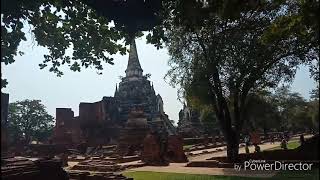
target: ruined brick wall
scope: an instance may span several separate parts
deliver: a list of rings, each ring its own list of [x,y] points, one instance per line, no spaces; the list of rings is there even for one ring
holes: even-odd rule
[[[79,120],[82,122],[80,123],[85,123],[102,122],[104,119],[105,114],[103,109],[103,105],[102,101],[98,101],[100,102],[90,103],[80,103],[79,108]]]
[[[72,144],[72,132],[73,126],[74,113],[71,108],[56,108],[56,124],[54,130],[54,134],[52,139],[53,141],[53,143],[61,144]]]
[[[82,139],[81,135],[82,136],[80,125],[80,123],[79,116],[75,117],[74,117],[72,121],[72,129],[71,127],[72,133],[72,139],[73,143],[77,143],[75,144],[81,143]]]
[[[118,107],[119,107],[117,100],[113,97],[103,97],[102,103],[103,108],[102,111],[105,116],[104,115],[104,119],[107,121],[110,121],[116,123],[118,123],[119,117],[119,111]]]
[[[98,101],[100,102],[90,103],[80,103],[79,108],[79,116],[80,126],[83,137],[89,145],[94,146],[107,143],[106,142],[106,133],[104,129],[105,117],[105,113],[103,107],[103,101]]]
[[[74,113],[71,108],[56,108],[56,126],[58,127],[63,125],[63,126],[67,127],[71,127],[72,125],[72,121],[74,117]]]

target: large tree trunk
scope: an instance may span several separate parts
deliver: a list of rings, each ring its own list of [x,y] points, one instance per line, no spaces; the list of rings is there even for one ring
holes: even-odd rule
[[[238,161],[239,149],[239,138],[240,140],[239,133],[235,131],[237,130],[230,129],[224,136],[225,136],[227,145],[227,157],[229,162],[236,162]]]
[[[27,144],[31,143],[31,136],[30,135],[26,135],[25,138],[25,143],[24,141],[25,145],[29,145]]]
[[[220,106],[220,110],[219,112],[217,107],[215,107],[215,109],[216,115],[219,121],[220,126],[221,126],[224,137],[227,144],[227,157],[229,162],[235,162],[238,160],[239,148],[239,144],[240,136],[239,134],[241,126],[239,126],[239,122],[236,127],[233,127],[231,120],[231,116],[227,106],[222,106],[224,105]],[[223,109],[225,110],[221,110],[221,109]]]

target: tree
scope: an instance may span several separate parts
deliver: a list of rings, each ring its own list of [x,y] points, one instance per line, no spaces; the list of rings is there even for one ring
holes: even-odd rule
[[[249,94],[260,89],[271,88],[276,87],[278,83],[283,81],[290,82],[294,77],[297,66],[307,60],[310,53],[318,60],[317,53],[314,53],[314,46],[293,37],[281,37],[271,43],[263,40],[264,33],[278,16],[281,11],[281,6],[275,7],[270,7],[244,13],[242,13],[240,18],[234,20],[230,19],[223,19],[214,15],[201,20],[201,26],[186,26],[172,23],[174,17],[168,20],[169,25],[166,31],[165,36],[168,40],[166,44],[171,57],[170,61],[171,69],[167,74],[171,79],[171,83],[176,86],[178,83],[189,99],[196,99],[213,108],[227,142],[227,155],[230,161],[234,161],[237,159],[239,147],[239,136],[245,120],[245,114],[247,107],[247,98]]]
[[[274,99],[271,93],[266,91],[261,91],[263,92],[259,92],[252,94],[248,95],[246,112],[245,113],[245,117],[246,121],[244,127],[247,127],[246,131],[249,132],[247,131],[261,130],[266,134],[271,130],[275,130],[275,129],[279,130],[278,127],[280,127],[280,115],[278,111],[278,106],[274,103]]]
[[[150,32],[147,37],[148,42],[154,44],[157,48],[162,47],[162,43],[169,41],[165,34],[167,29],[170,29],[170,26],[175,25],[187,28],[193,28],[198,29],[204,26],[202,24],[213,16],[217,16],[225,20],[235,20],[241,18],[241,15],[250,13],[256,11],[273,11],[274,9],[278,9],[276,16],[272,19],[270,24],[261,37],[261,41],[269,44],[276,43],[279,39],[298,38],[301,43],[308,44],[314,50],[310,52],[308,60],[302,59],[303,63],[309,66],[311,74],[315,80],[319,81],[319,62],[315,56],[319,50],[319,23],[318,19],[319,15],[319,0],[305,1],[290,1],[286,0],[276,1],[274,0],[270,1],[264,0],[254,1],[247,1],[235,0],[231,1],[215,0],[176,0],[174,1],[164,1],[162,11],[159,13],[161,17],[161,24],[154,27]]]
[[[91,9],[84,3],[80,1],[63,1],[59,0],[47,1],[28,1],[18,0],[16,1],[1,1],[1,49],[2,57],[1,62],[8,64],[15,62],[14,57],[18,54],[22,55],[24,53],[17,50],[21,41],[26,41],[25,34],[22,29],[28,25],[34,39],[38,45],[48,48],[49,54],[44,55],[44,61],[39,65],[41,69],[44,68],[50,64],[50,70],[60,76],[63,74],[58,68],[62,65],[67,63],[72,71],[80,71],[80,67],[87,67],[92,66],[99,70],[102,70],[101,62],[105,62],[112,64],[113,58],[107,56],[106,53],[111,54],[115,54],[119,52],[125,55],[126,48],[119,42],[125,35],[108,24],[111,21],[103,16],[98,16],[95,11]],[[72,56],[67,54],[65,50],[72,47],[73,51]]]
[[[319,100],[319,86],[317,86],[315,90],[314,88],[310,93],[310,96],[311,100]]]
[[[8,128],[9,136],[11,136],[13,142],[19,142],[19,140],[23,140],[25,143],[29,143],[33,140],[42,141],[46,140],[51,134],[52,130],[53,130],[54,118],[50,115],[47,112],[44,105],[42,104],[40,100],[26,100],[14,102],[9,104],[8,123]]]
[[[310,94],[311,94],[311,99],[308,103],[309,111],[308,115],[311,117],[314,127],[315,130],[319,131],[319,86],[317,86],[316,89],[312,90]]]
[[[159,24],[160,20],[158,15],[161,10],[161,0],[109,1],[69,0],[37,0],[33,1],[17,0],[10,1],[6,0],[1,1],[1,63],[10,64],[14,62],[17,55],[23,55],[23,52],[17,50],[21,41],[26,41],[25,31],[22,28],[28,28],[34,42],[41,46],[48,48],[49,53],[45,55],[43,62],[39,65],[41,69],[49,67],[49,71],[55,73],[59,76],[64,75],[59,66],[68,65],[72,71],[79,71],[83,68],[94,67],[101,73],[103,68],[102,63],[114,64],[113,59],[110,55],[118,53],[123,55],[127,52],[123,42],[125,39],[125,44],[129,44],[134,36],[142,36],[141,31],[146,31]],[[7,86],[5,79],[1,81],[1,88]],[[67,54],[65,49],[71,49],[73,54]]]
[[[279,20],[275,22],[266,39],[274,39],[274,35],[281,31],[281,35],[286,34],[296,34],[297,30],[300,32],[312,31],[316,36],[300,36],[305,37],[306,41],[310,40],[317,43],[319,38],[318,33],[319,28],[317,18],[319,1],[306,2],[306,1],[289,2],[283,1],[249,1],[235,0],[231,1],[217,0],[210,1],[204,0],[177,0],[173,1],[155,0],[137,0],[131,1],[121,0],[117,1],[61,0],[36,0],[32,1],[18,0],[3,0],[1,3],[1,63],[10,64],[14,62],[17,55],[23,55],[23,52],[18,51],[18,47],[21,42],[27,40],[23,28],[28,28],[33,37],[34,42],[41,46],[48,48],[49,53],[44,56],[44,61],[39,65],[41,69],[49,67],[49,71],[53,72],[60,76],[63,74],[59,67],[64,65],[68,65],[72,71],[80,71],[82,67],[95,67],[101,74],[103,67],[103,62],[113,64],[113,58],[109,56],[117,53],[126,54],[126,49],[121,42],[125,38],[127,45],[134,36],[140,36],[142,31],[151,31],[148,35],[148,41],[154,44],[158,48],[162,47],[162,40],[168,40],[164,35],[165,29],[167,24],[179,24],[185,26],[201,26],[203,20],[213,15],[217,15],[224,18],[236,19],[243,13],[258,9],[262,9],[270,5],[275,6],[286,5],[293,13],[287,13]],[[310,63],[311,69],[313,73],[318,78],[319,72],[317,61],[315,64]],[[66,53],[67,47],[73,50],[72,55]],[[7,85],[5,79],[1,81],[1,88]],[[174,20],[170,22],[166,21],[172,17],[172,12],[174,15]],[[297,12],[296,7],[300,7]]]
[[[145,31],[150,30],[161,22],[164,14],[171,10],[171,4],[177,3],[173,1],[164,2],[161,0],[110,1],[68,0],[37,0],[33,1],[15,0],[11,1],[5,0],[1,2],[1,44],[2,58],[1,62],[7,64],[15,62],[13,57],[24,52],[17,52],[20,42],[26,40],[25,33],[21,30],[28,25],[38,45],[49,48],[49,54],[44,56],[45,59],[39,67],[43,68],[51,64],[50,70],[60,76],[62,73],[58,67],[64,64],[69,64],[72,71],[80,71],[80,67],[86,67],[93,66],[99,70],[102,70],[101,62],[113,63],[113,58],[106,56],[105,53],[114,54],[118,52],[125,54],[125,48],[118,41],[125,37],[129,41],[141,31]],[[242,8],[245,3],[235,3],[231,1],[226,2],[220,1],[213,11],[224,10],[237,5]],[[180,11],[187,9],[197,1],[189,1],[186,3],[179,1]],[[66,54],[66,49],[70,47],[74,50],[72,57]],[[114,26],[109,25],[113,21]]]
[[[275,2],[281,4],[283,8],[283,11],[286,11],[286,13],[282,13],[278,18],[274,20],[270,27],[265,32],[263,36],[263,41],[272,42],[276,41],[280,38],[287,38],[291,36],[296,38],[300,41],[313,47],[314,52],[319,52],[319,23],[318,19],[319,15],[319,0],[313,0],[311,1],[281,1]],[[310,69],[311,75],[316,81],[319,81],[319,60],[315,60],[311,52],[310,56],[304,63],[308,65]]]
[[[308,103],[308,115],[312,120],[312,128],[315,130],[319,132],[319,100],[313,100]]]
[[[275,90],[274,98],[273,98],[276,105],[280,114],[280,122],[281,120],[280,126],[281,131],[288,130],[302,130],[304,126],[305,128],[309,127],[310,129],[312,123],[310,117],[308,117],[308,104],[306,100],[298,93],[294,92],[291,92],[288,86],[283,86]]]
[[[221,131],[220,130],[219,124],[216,117],[214,111],[213,113],[212,108],[208,107],[202,107],[202,110],[200,112],[200,121],[201,121],[204,128],[205,134],[212,135],[217,136],[215,135],[220,135]]]
[[[18,51],[19,44],[26,39],[24,28],[28,28],[36,45],[42,46],[48,48],[49,53],[44,55],[44,60],[39,65],[41,69],[49,67],[49,71],[55,73],[59,76],[64,75],[59,67],[63,65],[68,65],[72,71],[80,71],[81,67],[94,67],[101,73],[103,67],[102,62],[113,64],[113,58],[109,56],[118,53],[124,55],[126,52],[126,48],[121,40],[128,40],[125,42],[131,42],[130,38],[135,35],[139,35],[139,31],[143,29],[143,23],[130,20],[133,18],[141,19],[141,16],[132,15],[132,11],[135,9],[136,5],[131,3],[123,4],[119,6],[119,2],[109,1],[103,1],[101,6],[96,6],[99,2],[92,3],[92,1],[80,0],[73,1],[57,0],[37,0],[33,1],[17,0],[10,1],[5,0],[1,2],[1,63],[10,64],[15,62],[15,56],[19,55],[23,55],[24,52]],[[143,15],[148,16],[153,16],[153,10],[146,12],[142,9]],[[6,87],[7,83],[1,76],[1,88]],[[102,7],[106,10],[103,14],[95,12]],[[66,49],[72,49],[72,54],[67,54]],[[128,16],[127,8],[132,9]],[[155,19],[149,17],[149,21]],[[137,6],[143,8],[141,4]],[[113,19],[114,24],[110,24]]]
[[[272,94],[269,92],[260,92],[253,94],[248,95],[247,103],[246,120],[244,127],[249,128],[245,131],[252,130],[263,130],[266,135],[270,130],[283,131],[302,132],[308,130],[316,129],[317,122],[314,122],[314,117],[316,117],[317,110],[316,109],[316,101],[306,101],[300,94],[295,92],[291,92],[288,86],[284,86],[279,88]]]

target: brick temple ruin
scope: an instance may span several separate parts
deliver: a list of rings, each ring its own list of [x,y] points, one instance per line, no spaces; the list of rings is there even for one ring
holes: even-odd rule
[[[179,134],[186,138],[199,137],[203,136],[204,134],[204,128],[200,120],[200,112],[188,106],[184,103],[183,109],[180,110],[179,114],[179,118],[177,130]]]
[[[164,132],[169,135],[176,134],[176,130],[170,121],[167,114],[163,111],[163,102],[160,95],[156,94],[152,83],[148,80],[148,76],[144,75],[139,60],[135,42],[134,39],[130,46],[129,58],[126,71],[125,69],[126,76],[122,78],[118,88],[116,85],[114,97],[103,97],[101,101],[89,103],[81,102],[79,106],[79,116],[75,117],[71,108],[56,108],[56,124],[54,130],[54,135],[50,141],[54,144],[67,144],[71,145],[80,144],[84,142],[91,146],[95,146],[121,143],[126,139],[124,131],[128,131],[136,122],[148,130],[160,133]],[[136,113],[130,111],[140,111],[140,118],[133,117],[129,114]],[[130,131],[130,134],[139,134],[137,127],[135,127],[135,132]],[[142,144],[143,138],[138,138],[140,144]],[[137,118],[132,122],[131,118]]]
[[[14,148],[8,156],[1,156],[2,161],[1,170],[3,173],[2,178],[10,180],[41,179],[82,179],[86,180],[101,179],[127,180],[132,179],[121,175],[121,171],[130,168],[139,167],[147,165],[167,165],[171,162],[183,163],[189,161],[183,150],[183,139],[179,135],[163,109],[163,102],[161,96],[155,93],[153,85],[148,79],[148,75],[144,75],[138,57],[135,41],[133,41],[130,46],[129,58],[127,68],[125,71],[126,75],[121,81],[116,89],[113,97],[103,97],[101,101],[89,103],[79,103],[79,116],[75,116],[71,108],[56,108],[56,122],[52,136],[49,140],[49,143],[39,144],[29,144],[18,150]],[[2,131],[6,126],[7,108],[2,108],[2,120],[1,125]],[[8,98],[3,100],[2,104],[8,106]],[[6,137],[1,140],[2,145],[6,145]],[[130,164],[126,162],[135,162]],[[68,164],[70,161],[72,165]]]

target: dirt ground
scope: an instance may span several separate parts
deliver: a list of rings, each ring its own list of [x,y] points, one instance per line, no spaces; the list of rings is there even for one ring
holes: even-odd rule
[[[217,168],[195,167],[185,167],[187,163],[170,163],[170,166],[162,166],[158,167],[154,166],[147,166],[136,168],[131,169],[128,171],[147,171],[162,172],[181,173],[196,174],[219,175],[235,176],[258,177],[272,177],[277,173],[274,171],[248,171],[241,170],[243,171],[238,171],[232,168]],[[209,154],[203,154],[191,157],[188,157],[189,161],[202,161],[212,157],[218,157],[227,155],[225,149],[224,151],[208,153]],[[261,151],[276,147],[280,145],[280,142],[276,142],[273,144],[268,143],[260,144]],[[218,148],[211,148],[202,150],[192,151],[192,153],[197,154],[203,151],[207,151],[209,152]],[[239,153],[245,153],[245,147],[239,148]],[[250,153],[254,151],[254,146],[250,146],[249,149]],[[295,141],[299,139],[299,137],[294,137],[289,141]],[[312,137],[312,135],[305,136],[306,139]],[[225,147],[219,147],[220,149]]]
[[[274,171],[243,171],[245,170],[238,171],[232,168],[217,168],[195,167],[185,167],[188,163],[170,163],[170,166],[145,166],[137,168],[133,168],[126,171],[146,171],[161,172],[180,173],[195,174],[218,175],[236,176],[255,177],[272,177],[277,173]],[[190,151],[194,154],[197,154],[203,151],[208,151],[209,153],[196,155],[197,156],[188,157],[189,161],[202,161],[212,157],[226,156],[226,150],[211,153],[209,152],[214,150],[218,148],[211,148],[209,149]],[[261,151],[279,146],[281,142],[276,142],[273,144],[268,143],[260,144]],[[122,165],[135,164],[141,161],[134,161],[132,162],[122,163],[118,165]],[[69,168],[77,164],[79,162],[68,162]],[[245,147],[239,148],[239,153],[245,153]],[[250,152],[254,152],[254,145],[249,147]],[[299,137],[294,137],[289,141],[295,141],[299,139]],[[313,135],[308,135],[304,138],[309,138]],[[226,147],[219,147],[220,150]]]

